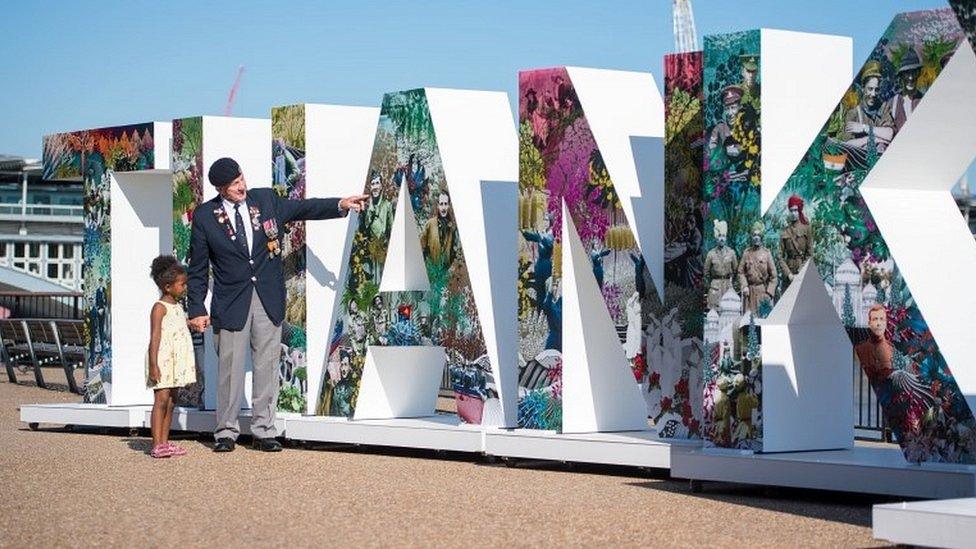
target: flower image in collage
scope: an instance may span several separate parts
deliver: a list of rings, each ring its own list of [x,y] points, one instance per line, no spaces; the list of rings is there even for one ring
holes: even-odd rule
[[[519,342],[519,426],[533,429],[560,430],[562,425],[562,315],[563,207],[564,203],[590,260],[592,272],[616,331],[624,354],[647,404],[648,414],[663,437],[690,438],[699,437],[700,408],[697,404],[701,375],[700,308],[695,304],[700,297],[700,214],[696,170],[681,170],[679,163],[694,164],[694,154],[682,160],[673,158],[675,180],[686,177],[669,188],[667,200],[675,205],[669,216],[665,294],[658,293],[612,180],[567,69],[555,68],[520,72],[519,122],[520,192],[519,203],[520,252],[518,288]],[[693,89],[673,95],[677,113],[684,107],[694,111],[698,93]],[[674,127],[675,140],[684,140],[696,132],[683,121]],[[694,126],[695,114],[688,118]]]

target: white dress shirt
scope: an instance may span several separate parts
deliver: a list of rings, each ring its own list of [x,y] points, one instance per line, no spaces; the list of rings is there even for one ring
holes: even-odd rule
[[[250,214],[246,201],[240,204],[239,210],[243,220],[244,226],[244,230],[249,252],[253,255],[253,229],[251,221]],[[236,226],[235,203],[225,198],[222,201],[223,207],[228,216],[231,226],[236,230]]]

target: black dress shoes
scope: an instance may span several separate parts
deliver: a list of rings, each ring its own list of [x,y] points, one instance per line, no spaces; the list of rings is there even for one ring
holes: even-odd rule
[[[260,438],[254,437],[252,445],[253,449],[265,452],[280,452],[283,448],[281,443],[274,438]]]
[[[235,440],[228,438],[221,438],[217,439],[214,445],[213,450],[215,452],[221,453],[234,451],[235,445]]]

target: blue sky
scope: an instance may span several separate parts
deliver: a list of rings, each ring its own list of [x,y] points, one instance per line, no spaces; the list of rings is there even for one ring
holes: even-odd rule
[[[233,114],[268,118],[271,106],[302,102],[378,105],[383,92],[425,86],[502,90],[515,96],[517,70],[566,64],[652,72],[660,85],[663,55],[673,50],[671,0],[511,1],[507,0],[403,2],[385,1],[272,2],[238,1],[93,1],[80,2],[4,0],[0,51],[5,77],[0,89],[0,153],[39,156],[44,133],[204,114],[221,114],[238,65],[247,67]],[[857,68],[896,12],[947,6],[944,0],[693,0],[699,35],[763,27],[853,36]]]

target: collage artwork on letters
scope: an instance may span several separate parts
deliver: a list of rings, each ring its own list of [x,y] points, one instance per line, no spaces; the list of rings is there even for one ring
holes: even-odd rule
[[[104,384],[110,384],[112,379],[111,318],[110,310],[111,292],[111,206],[110,201],[111,173],[154,169],[154,147],[153,124],[149,123],[50,135],[45,137],[43,147],[44,180],[81,179],[84,185],[85,222],[82,266],[85,334],[88,343],[87,362],[88,377],[85,382],[84,394],[86,402],[99,403],[107,402]]]
[[[662,415],[674,409],[675,402],[691,407],[680,412],[680,419],[687,428],[687,438],[701,438],[704,374],[701,364],[703,341],[703,318],[701,312],[704,305],[702,250],[703,241],[702,232],[703,223],[701,186],[703,141],[702,82],[702,52],[690,52],[668,55],[664,57],[665,113],[665,251],[664,255],[665,301],[672,308],[667,314],[678,318],[683,343],[682,352],[692,351],[694,355],[687,358],[687,381],[674,389],[676,397],[662,396],[659,407]],[[652,405],[649,411],[656,424],[666,429],[667,421],[662,424]],[[673,334],[674,324],[666,319],[661,326],[668,326]],[[656,370],[653,356],[651,362],[652,372]],[[651,388],[661,384],[651,382]],[[685,377],[683,371],[678,380]]]
[[[704,246],[704,278],[706,297],[704,328],[705,357],[704,438],[715,445],[761,450],[762,420],[759,333],[752,316],[769,314],[776,289],[776,269],[766,248],[750,248],[744,258],[750,223],[760,217],[760,133],[759,30],[705,37],[703,67],[705,143],[703,163],[703,188],[705,204]]]
[[[384,95],[365,190],[369,197],[365,210],[359,214],[352,241],[348,269],[328,353],[327,371],[316,410],[321,415],[353,417],[369,345],[396,346],[444,346],[459,419],[470,424],[490,423],[501,411],[456,223],[425,90],[419,89]],[[429,291],[380,291],[395,216],[408,214],[407,223],[414,222],[419,236]],[[400,192],[407,193],[408,212],[396,211]]]
[[[173,174],[173,229],[174,255],[184,264],[188,262],[192,216],[194,210],[203,200],[204,169],[203,162],[203,117],[189,117],[191,118],[174,119],[173,124],[172,166]]]
[[[282,328],[281,355],[279,370],[281,384],[278,399],[278,409],[282,411],[301,412],[305,410],[307,383],[306,352],[306,262],[305,221],[294,221],[285,226],[286,236],[283,240],[282,258],[285,282],[286,298],[285,316]],[[272,109],[272,116],[272,189],[283,198],[298,200],[305,198],[305,110],[303,104]]]
[[[909,461],[976,462],[976,422],[858,187],[930,89],[964,37],[951,10],[946,9],[902,14],[895,18],[767,212],[760,212],[758,31],[705,38],[706,156],[704,187],[706,203],[705,258],[708,308],[705,324],[706,361],[705,438],[716,446],[762,450],[761,342],[755,320],[766,316],[809,258],[813,260],[854,347],[854,353],[882,406],[885,425],[891,429]]]
[[[173,255],[185,265],[188,263],[192,217],[194,209],[203,201],[203,117],[191,117],[173,120],[172,160],[173,182]],[[182,405],[199,407],[202,403],[202,394],[205,378],[201,363],[197,365],[197,383],[178,389],[177,402]]]
[[[909,462],[976,463],[976,420],[940,346],[906,277],[911,262],[897,256],[876,220],[884,221],[864,182],[932,89],[964,40],[976,38],[976,0],[950,0],[951,8],[896,15],[766,211],[762,204],[762,30],[706,36],[703,51],[669,55],[664,58],[664,217],[663,238],[663,287],[655,283],[624,201],[642,197],[621,196],[596,135],[603,126],[588,117],[584,81],[573,82],[574,69],[552,68],[519,72],[518,323],[518,427],[558,431],[563,428],[563,291],[563,236],[573,230],[582,242],[599,294],[659,437],[704,439],[705,445],[763,452],[763,323],[811,261],[852,344],[853,355],[877,398],[885,428],[890,429]],[[354,417],[369,346],[442,346],[461,422],[493,425],[501,410],[425,89],[386,94],[383,99],[365,186],[369,201],[354,223],[338,312],[327,330],[329,342],[322,391],[309,395],[307,374],[305,223],[288,224],[282,252],[287,298],[281,345],[279,410],[302,413],[310,402],[318,415]],[[49,135],[43,141],[44,180],[75,179],[84,183],[83,307],[87,352],[86,403],[112,400],[111,173],[151,170],[155,164],[153,123]],[[203,117],[176,119],[172,125],[173,254],[187,262],[192,212],[204,197]],[[306,108],[295,105],[272,110],[272,187],[282,198],[305,198]],[[428,289],[384,289],[383,276],[398,214],[415,226]],[[773,382],[767,381],[766,448],[772,446]],[[181,391],[180,404],[199,405],[203,380]],[[773,338],[766,327],[767,369],[772,372]],[[116,196],[116,227],[125,213]]]
[[[699,437],[698,392],[688,386],[700,384],[701,339],[694,334],[700,333],[700,257],[700,214],[694,153],[683,159],[673,158],[675,170],[666,200],[675,206],[668,221],[667,279],[663,305],[595,139],[567,68],[555,68],[519,72],[519,147],[520,164],[518,313],[519,317],[519,388],[518,421],[522,428],[560,430],[562,426],[562,215],[564,202],[589,257],[594,276],[624,352],[661,436],[685,438]],[[690,80],[680,82],[671,97],[677,111],[692,112],[698,100],[694,75]],[[696,141],[693,113],[688,124],[678,121],[672,131],[674,139]],[[683,59],[676,59],[672,68],[681,72]]]

